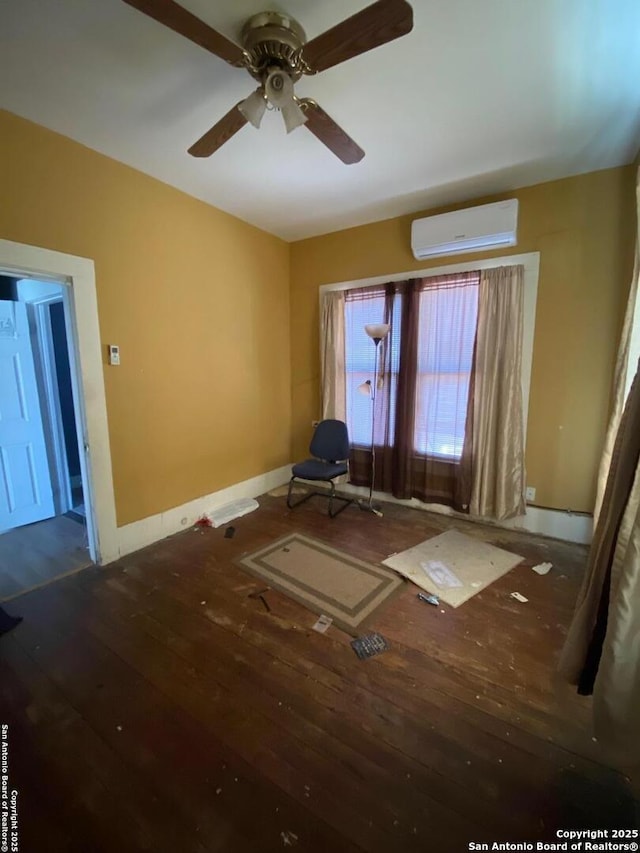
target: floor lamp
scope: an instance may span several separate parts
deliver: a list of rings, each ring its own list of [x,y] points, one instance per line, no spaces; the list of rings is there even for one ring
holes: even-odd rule
[[[371,397],[372,407],[371,452],[371,475],[368,501],[362,500],[358,503],[361,510],[373,513],[378,516],[382,516],[381,510],[372,504],[372,497],[375,475],[375,403],[378,387],[378,375],[379,345],[387,336],[390,330],[390,324],[371,324],[364,327],[366,334],[373,340],[375,347],[374,379],[372,384],[371,380],[367,380],[358,387],[359,392]]]

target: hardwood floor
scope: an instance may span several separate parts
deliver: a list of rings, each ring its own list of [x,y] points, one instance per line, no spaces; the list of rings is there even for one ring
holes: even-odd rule
[[[59,515],[50,519],[19,527],[0,535],[0,602],[9,600],[29,590],[50,582],[54,579],[91,565],[87,542],[86,529],[84,525],[63,515]]]
[[[10,786],[19,789],[21,851],[276,851],[292,845],[303,851],[467,851],[471,841],[555,841],[558,828],[637,828],[638,804],[635,781],[607,767],[589,731],[589,701],[555,678],[554,668],[579,587],[586,551],[580,546],[457,522],[458,529],[524,555],[526,561],[457,610],[421,604],[409,583],[375,619],[374,627],[390,641],[390,651],[360,662],[349,645],[350,637],[332,627],[325,636],[310,630],[316,616],[274,590],[266,594],[272,612],[247,595],[261,585],[233,564],[240,557],[295,529],[317,537],[360,558],[377,562],[453,525],[444,518],[387,504],[383,520],[351,508],[329,521],[323,501],[312,501],[289,513],[283,499],[264,496],[259,510],[234,522],[235,538],[224,538],[224,529],[190,530],[119,561],[107,569],[92,568],[16,599],[7,610],[25,617],[21,626],[0,639],[0,698],[3,723],[9,724]],[[529,567],[546,559],[555,565],[549,576],[537,576]],[[530,599],[522,605],[508,595],[515,589]]]

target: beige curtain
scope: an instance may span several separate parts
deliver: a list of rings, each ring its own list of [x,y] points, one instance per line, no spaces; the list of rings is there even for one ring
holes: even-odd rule
[[[631,353],[634,319],[637,315],[638,280],[640,272],[640,226],[636,245],[634,269],[614,378],[614,402],[599,473],[597,497],[594,514],[595,526],[586,573],[566,642],[560,660],[560,670],[571,683],[577,684],[579,693],[593,694],[594,733],[612,761],[624,766],[636,765],[640,760],[640,381],[636,354]],[[640,223],[640,169],[636,179],[637,223]],[[635,370],[635,377],[627,396],[628,377]]]
[[[523,327],[524,267],[520,265],[484,270],[480,277],[473,399],[474,426],[472,441],[470,514],[479,517],[502,520],[524,513],[525,468],[524,463],[524,436],[521,377],[521,358]]]
[[[622,765],[631,765],[640,761],[640,412],[640,377],[636,373],[612,448],[611,464],[605,488],[599,517],[590,551],[587,570],[565,646],[560,661],[560,671],[584,694],[593,693],[594,733],[611,759]]]
[[[321,306],[320,350],[321,378],[322,419],[336,419],[346,422],[345,352],[345,337],[344,312],[345,296],[343,291],[327,292],[323,296]]]
[[[637,216],[636,220],[638,232],[636,243],[634,267],[621,339],[615,368],[612,411],[606,434],[604,447],[598,474],[596,499],[594,510],[594,525],[597,521],[601,507],[611,461],[613,447],[625,404],[626,381],[629,369],[630,346],[638,291],[638,284],[640,276],[640,168],[636,176],[636,202]]]
[[[640,762],[640,471],[636,455],[635,475],[618,535],[612,563],[608,623],[599,670],[594,689],[594,718],[595,732],[602,744],[620,760]],[[633,429],[640,435],[640,405],[636,402],[632,409],[635,413]],[[636,384],[636,398],[640,398],[640,385]]]

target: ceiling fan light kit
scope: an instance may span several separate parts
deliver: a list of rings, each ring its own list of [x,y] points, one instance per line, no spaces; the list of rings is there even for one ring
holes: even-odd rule
[[[308,117],[297,103],[293,101],[281,108],[286,131],[288,133],[304,124],[308,121]]]
[[[281,112],[287,133],[303,125],[345,164],[360,162],[365,153],[355,142],[316,102],[308,98],[297,99],[293,85],[304,75],[313,75],[411,32],[413,24],[412,7],[404,0],[379,0],[308,42],[302,26],[290,16],[276,12],[262,12],[246,20],[241,32],[241,46],[226,38],[173,0],[123,0],[128,4],[204,48],[233,66],[246,69],[259,83],[259,88],[236,105],[189,149],[191,156],[209,157],[248,122],[258,129],[269,104]]]
[[[282,112],[287,133],[307,122],[307,117],[299,105],[294,95],[293,82],[290,76],[284,71],[278,68],[273,68],[269,72],[264,85],[265,95],[267,99],[274,107]]]
[[[267,107],[267,100],[264,92],[262,88],[258,88],[246,99],[238,105],[238,109],[247,121],[252,124],[255,128],[259,129],[263,117]]]

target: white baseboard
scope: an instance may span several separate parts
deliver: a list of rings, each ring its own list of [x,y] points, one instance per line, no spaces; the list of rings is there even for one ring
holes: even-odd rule
[[[509,529],[515,529],[582,544],[590,544],[593,530],[593,518],[589,515],[535,507],[527,507],[526,515],[500,522],[472,518],[465,514],[457,512],[449,507],[438,504],[427,504],[416,499],[402,500],[385,493],[374,492],[374,498],[378,501],[389,502],[453,517],[468,521],[492,525]],[[339,487],[340,491],[363,497],[368,497],[368,488],[345,484]]]
[[[502,526],[509,528],[522,529],[526,531],[581,544],[588,544],[592,541],[593,529],[593,517],[587,514],[533,507],[528,507],[525,515],[502,523]]]
[[[190,527],[204,514],[230,501],[240,498],[255,498],[287,482],[291,475],[291,464],[289,464],[158,514],[124,526],[117,529],[118,543],[118,556],[123,556]],[[589,515],[529,507],[525,516],[494,524],[499,527],[517,529],[578,543],[587,544],[591,541],[593,521]],[[448,507],[436,504],[426,504],[415,499],[401,500],[385,493],[373,493],[376,500],[394,503],[472,521],[468,516],[456,512]],[[340,491],[359,496],[368,496],[368,489],[347,484],[340,484]]]
[[[255,477],[158,514],[129,524],[117,529],[118,541],[118,555],[123,556],[192,526],[198,518],[216,508],[237,498],[254,498],[287,482],[292,474],[290,464]]]

